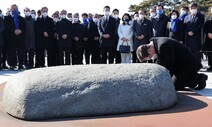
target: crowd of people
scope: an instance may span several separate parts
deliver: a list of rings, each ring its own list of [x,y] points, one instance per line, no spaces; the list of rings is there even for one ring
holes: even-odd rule
[[[9,10],[4,17],[0,11],[0,69],[9,69],[16,70],[63,65],[76,65],[83,64],[83,58],[85,58],[85,64],[92,64],[135,63],[139,62],[136,53],[138,47],[143,44],[148,44],[150,39],[153,37],[167,37],[175,39],[190,50],[199,61],[201,61],[201,51],[204,50],[208,55],[209,66],[208,70],[212,70],[212,43],[212,22],[211,24],[212,16],[205,21],[205,16],[198,11],[198,4],[194,3],[189,6],[190,7],[184,6],[179,10],[172,10],[168,16],[164,14],[164,8],[161,4],[151,7],[149,10],[150,16],[147,15],[146,9],[142,8],[132,15],[126,13],[119,19],[119,10],[115,9],[111,12],[110,6],[105,6],[103,9],[103,15],[98,14],[84,13],[80,16],[79,13],[72,14],[65,10],[57,11],[51,16],[48,15],[48,7],[42,7],[38,12],[27,7],[24,10],[24,17],[21,16],[17,4],[12,5],[10,10]],[[120,52],[120,45],[126,45],[130,46],[130,52],[126,53]],[[152,60],[142,61],[145,62],[155,62]],[[212,15],[212,8],[210,8],[211,14]]]

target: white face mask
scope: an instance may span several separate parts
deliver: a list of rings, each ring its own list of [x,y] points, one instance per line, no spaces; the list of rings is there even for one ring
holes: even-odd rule
[[[183,15],[187,13],[185,10],[181,10],[181,15]]]
[[[35,14],[31,14],[31,16],[34,20],[36,17],[36,15]]]
[[[46,13],[45,11],[42,15],[44,16],[42,17],[47,17],[48,15],[47,11]]]
[[[79,18],[74,18],[73,21],[75,23],[77,23],[79,20]]]
[[[25,12],[25,16],[28,16],[26,17],[31,16],[31,12]]]
[[[58,22],[60,20],[57,18],[53,18],[54,23],[55,22]]]
[[[191,12],[191,14],[195,14],[197,11],[197,9],[192,9]]]
[[[72,22],[74,20],[72,18],[68,18],[68,20]]]
[[[98,22],[98,18],[93,18],[94,22]]]
[[[116,14],[114,16],[115,19],[118,19],[118,16],[120,15]]]
[[[108,11],[106,11],[104,12],[105,16],[109,16],[110,12]]]
[[[134,16],[134,20],[138,20],[139,18],[140,17]]]
[[[177,17],[177,15],[171,15],[171,19],[176,19]]]
[[[66,15],[61,15],[61,18],[64,19],[66,18]]]
[[[151,18],[152,17],[156,16],[156,13],[152,12],[153,13],[150,13]]]
[[[144,19],[144,15],[140,14],[139,17],[140,19]]]

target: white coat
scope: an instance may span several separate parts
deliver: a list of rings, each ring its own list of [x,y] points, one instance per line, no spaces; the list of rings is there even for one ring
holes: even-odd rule
[[[122,43],[124,44],[122,45],[127,45],[127,43],[125,42],[123,43],[123,41],[121,39],[124,37],[128,39],[128,41],[129,39],[128,44],[130,47],[131,53],[133,50],[133,33],[132,24],[128,25],[120,24],[118,28],[118,33],[119,39],[117,47],[117,51],[119,51],[119,46],[123,44]]]

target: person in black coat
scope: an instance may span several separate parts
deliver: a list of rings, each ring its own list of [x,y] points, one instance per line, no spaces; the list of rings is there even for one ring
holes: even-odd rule
[[[9,67],[10,65],[10,69],[15,69],[17,65],[17,61],[18,63],[18,69],[24,69],[24,55],[26,51],[25,46],[25,38],[26,24],[25,20],[21,15],[20,17],[20,13],[18,10],[18,6],[14,4],[14,5],[11,6],[11,15],[6,16],[4,22],[5,20],[5,32],[7,37],[8,55],[8,62],[7,60]],[[17,56],[16,54],[17,51]],[[18,60],[17,58],[18,55]]]
[[[163,10],[163,6],[159,4],[156,9],[156,11],[157,15],[153,18],[151,18],[151,21],[153,29],[153,37],[166,37],[166,32],[167,34],[166,30],[167,24],[170,20],[169,17],[164,14]]]
[[[156,54],[158,58],[157,64],[164,66],[165,68],[169,70],[171,76],[175,86],[176,90],[180,90],[186,88],[184,87],[189,87],[194,88],[198,90],[204,89],[206,85],[206,81],[208,77],[207,75],[198,73],[199,69],[202,67],[201,63],[197,60],[191,51],[187,49],[184,45],[180,44],[177,40],[171,38],[165,37],[160,37],[152,39],[154,40],[149,43],[151,44],[145,44],[140,46],[137,51],[137,55],[139,60],[141,61],[150,59]]]
[[[191,5],[191,14],[187,16],[186,17],[184,21],[185,25],[185,43],[186,47],[188,47],[193,53],[200,62],[201,62],[201,57],[200,50],[202,49],[203,31],[204,21],[205,23],[204,15],[200,13],[197,11],[198,7],[198,5],[194,3],[192,4]]]
[[[118,29],[120,22],[120,18],[118,17],[119,15],[119,10],[118,9],[114,9],[112,12],[112,15],[116,22],[116,26],[115,30],[116,28],[115,39],[115,45],[118,46],[118,42],[119,38],[118,33]],[[121,53],[119,51],[115,50],[115,63],[117,64],[121,63]],[[117,50],[117,47],[116,48]]]
[[[89,33],[90,25],[90,21],[88,21],[88,15],[87,13],[83,13],[82,16],[82,22],[83,20],[82,24],[84,29],[83,36],[83,46],[84,50],[83,48],[84,52],[85,60],[86,64],[90,64],[91,47],[90,47],[91,45],[89,39]]]
[[[2,49],[4,45],[3,33],[4,31],[4,21],[2,17],[0,17],[0,70],[1,70],[3,65],[1,64],[3,63],[2,60],[3,54]]]
[[[37,50],[36,55],[36,67],[44,67],[45,65],[45,49],[47,52],[47,66],[52,66],[54,65],[55,57],[54,52],[55,54],[54,47],[53,39],[54,27],[55,27],[54,24],[53,19],[48,16],[48,9],[47,7],[43,7],[41,10],[42,14],[42,18],[38,18],[35,24],[36,36],[36,46]]]
[[[98,27],[100,35],[100,41],[102,57],[102,61],[101,62],[105,64],[107,63],[107,54],[109,54],[109,62],[110,64],[114,63],[114,54],[116,46],[115,41],[115,33],[117,32],[115,28],[116,28],[116,22],[114,18],[110,16],[109,17],[110,12],[110,8],[109,6],[105,6],[104,9],[104,13],[105,13],[103,17],[99,20],[99,24],[98,26],[100,27]]]
[[[62,10],[60,14],[61,16],[61,20],[56,23],[56,32],[58,36],[58,39],[57,44],[59,52],[58,52],[59,65],[70,65],[70,58],[72,43],[71,39],[72,33],[72,24],[66,17],[67,12],[66,10]],[[65,55],[65,64],[64,61],[64,53]]]
[[[205,23],[204,28],[204,32],[206,36],[205,41],[203,48],[203,51],[204,49],[207,53],[208,58],[208,62],[209,68],[208,67],[207,71],[211,71],[212,69],[212,6],[211,8],[211,16],[209,17],[208,18],[206,22]]]
[[[72,43],[73,41],[72,45],[73,43],[72,48],[72,65],[76,65],[83,64],[83,38],[84,28],[82,24],[80,23],[79,18],[79,14],[77,13],[73,15],[74,19],[73,17],[72,32]]]
[[[30,69],[34,67],[34,61],[35,45],[35,19],[32,18],[31,13],[29,8],[25,8],[24,10],[25,18],[26,26],[25,41],[26,48],[25,59],[25,63],[28,69]]]
[[[136,57],[136,51],[139,46],[143,44],[148,44],[152,34],[152,28],[150,20],[149,20],[145,17],[146,13],[146,10],[145,10],[141,8],[138,13],[139,13],[139,17],[138,20],[134,20],[133,24],[134,38],[133,49],[134,49],[133,53],[133,57]],[[137,59],[136,62],[139,62]]]
[[[98,14],[94,14],[94,16],[92,17],[94,17],[92,21],[89,21],[90,28],[89,29],[89,40],[91,55],[92,55],[91,62],[93,64],[99,64],[100,62],[100,44],[99,40],[100,36],[98,30],[98,17],[99,19],[98,15],[99,16]]]
[[[178,19],[179,15],[179,12],[177,10],[173,10],[169,15],[169,16],[171,20],[171,22],[168,22],[167,27],[167,37],[170,37],[177,40],[181,43],[183,43],[184,32],[182,31],[184,31],[183,28],[183,23],[182,21]]]

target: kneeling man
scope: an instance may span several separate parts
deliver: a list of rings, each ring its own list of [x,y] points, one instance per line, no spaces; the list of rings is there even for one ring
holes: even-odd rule
[[[206,80],[208,79],[208,76],[204,74],[200,74],[197,72],[201,69],[202,65],[201,64],[190,51],[186,47],[176,40],[170,38],[164,37],[159,37],[152,39],[149,44],[145,44],[138,47],[137,52],[137,56],[140,61],[140,62],[151,59],[153,56],[157,55],[157,63],[163,66],[167,69],[168,69],[172,77],[175,87],[176,90],[181,90],[185,88],[186,87],[195,88],[196,90],[200,90],[205,88],[206,84]]]

